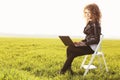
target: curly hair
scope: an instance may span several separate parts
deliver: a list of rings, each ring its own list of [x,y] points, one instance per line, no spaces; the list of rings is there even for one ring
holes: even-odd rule
[[[98,6],[94,3],[90,4],[89,4],[85,6],[84,11],[87,9],[89,10],[92,16],[92,20],[95,21],[96,21],[100,22],[101,16],[101,12]]]

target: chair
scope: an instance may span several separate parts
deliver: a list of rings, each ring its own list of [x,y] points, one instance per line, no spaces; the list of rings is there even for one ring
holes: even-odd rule
[[[101,55],[104,62],[104,63],[107,72],[108,72],[108,68],[107,68],[106,61],[105,62],[104,53],[102,52],[101,43],[103,38],[103,35],[100,36],[100,40],[98,44],[94,53],[92,54],[92,56],[89,62],[88,65],[85,65],[86,58],[87,59],[88,55],[85,55],[85,56],[80,67],[80,68],[84,68],[85,69],[85,72],[84,72],[83,76],[85,76],[88,73],[89,69],[95,69],[95,68],[98,68],[95,66],[91,64],[93,63],[93,60],[94,60],[95,56],[98,56],[99,60]],[[99,61],[100,61],[100,60]],[[101,64],[100,64],[101,65]]]

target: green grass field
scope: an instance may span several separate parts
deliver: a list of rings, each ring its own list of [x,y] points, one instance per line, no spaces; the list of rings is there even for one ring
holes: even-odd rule
[[[80,69],[80,66],[83,59],[83,56],[82,56],[75,58],[72,64],[72,69],[77,73],[74,75],[70,75],[67,71],[65,75],[59,75],[58,73],[59,71],[62,67],[66,59],[66,48],[60,40],[61,39],[55,38],[32,38],[0,38],[0,80],[120,80],[120,40],[103,40],[102,46],[105,56],[107,64],[109,71],[107,74],[106,72],[103,64],[102,69],[98,68],[94,70],[90,70],[86,76],[84,77],[83,78],[84,69]],[[97,57],[96,57],[93,63],[96,65],[99,66]],[[74,39],[74,41],[79,41],[78,39]]]

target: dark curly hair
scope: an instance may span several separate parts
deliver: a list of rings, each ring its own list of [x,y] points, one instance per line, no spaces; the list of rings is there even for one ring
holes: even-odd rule
[[[89,4],[85,6],[84,11],[87,9],[89,10],[92,16],[92,18],[90,18],[94,21],[96,21],[100,22],[101,16],[101,12],[98,6],[94,3],[90,4]]]

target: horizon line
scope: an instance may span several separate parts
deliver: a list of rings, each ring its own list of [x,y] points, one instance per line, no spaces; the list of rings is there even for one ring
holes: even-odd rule
[[[2,33],[2,34],[0,33],[0,37],[17,37],[17,38],[57,38],[59,35],[56,35],[56,34],[8,34],[8,33]],[[82,38],[86,36],[78,36],[78,35],[67,35],[68,36],[72,37],[72,38]],[[120,37],[105,37],[104,39],[117,39],[120,40]],[[63,35],[62,33],[61,35]],[[66,36],[66,35],[65,35]]]

